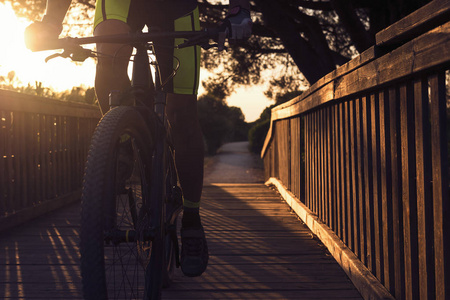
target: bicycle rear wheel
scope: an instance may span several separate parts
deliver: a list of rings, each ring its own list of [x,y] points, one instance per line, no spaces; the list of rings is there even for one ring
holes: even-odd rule
[[[162,284],[162,264],[153,262],[161,261],[164,254],[163,222],[164,220],[162,208],[156,212],[150,201],[154,143],[153,136],[141,115],[134,107],[117,107],[106,114],[99,124],[94,134],[88,157],[83,185],[80,242],[83,291],[85,299],[155,299],[159,297]]]

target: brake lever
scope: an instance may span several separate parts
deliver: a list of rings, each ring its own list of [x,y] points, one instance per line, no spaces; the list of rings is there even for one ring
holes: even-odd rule
[[[79,46],[75,46],[73,47],[63,49],[65,50],[61,53],[56,53],[49,56],[45,59],[46,64],[49,60],[59,57],[65,58],[69,58],[73,61],[80,62],[86,61],[85,60],[90,57],[94,57],[94,55],[91,50],[83,48],[84,47]]]
[[[202,47],[203,49],[208,50],[212,48],[217,48],[221,51],[222,50],[227,50],[227,46],[224,46],[226,36],[224,32],[219,32],[217,28],[211,29],[205,29],[204,34],[198,37],[194,37],[185,41],[177,46],[178,49],[184,48],[197,45]],[[210,43],[210,39],[216,41],[216,43]]]
[[[66,49],[63,53],[56,53],[51,55],[46,58],[45,59],[46,64],[49,60],[59,57],[61,57],[66,58],[70,56],[70,53],[67,53]]]

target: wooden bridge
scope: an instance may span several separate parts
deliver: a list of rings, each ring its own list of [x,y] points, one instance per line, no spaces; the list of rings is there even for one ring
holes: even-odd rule
[[[174,285],[163,294],[168,299],[450,299],[450,262],[449,133],[450,0],[436,0],[376,35],[376,45],[321,79],[299,97],[273,109],[271,127],[262,153],[266,185],[262,182],[216,181],[205,185],[202,212],[211,253],[210,265],[204,276],[192,279],[178,274]],[[99,116],[95,107],[66,103],[0,91],[0,299],[81,299],[78,245],[80,183],[89,140]]]

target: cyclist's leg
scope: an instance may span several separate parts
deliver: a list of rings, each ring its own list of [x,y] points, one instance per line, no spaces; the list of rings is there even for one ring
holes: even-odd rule
[[[208,251],[205,236],[199,215],[200,199],[202,191],[203,179],[204,146],[202,133],[197,114],[197,92],[199,80],[199,69],[200,50],[198,46],[181,49],[177,49],[173,55],[181,61],[177,74],[166,89],[172,92],[167,95],[167,114],[172,127],[172,134],[175,145],[176,155],[176,162],[184,197],[184,212],[182,222],[182,245],[181,264],[184,274],[190,276],[199,276],[205,271],[208,261]],[[175,20],[174,29],[181,31],[199,30],[198,9],[195,10]],[[160,63],[169,60],[168,65],[172,64],[173,59],[171,53],[168,58],[158,57]],[[179,64],[176,60],[173,64]],[[170,73],[165,70],[166,75]]]
[[[176,151],[176,162],[185,200],[185,211],[195,211],[198,216],[199,204],[202,190],[203,174],[203,162],[204,150],[202,133],[197,116],[197,94],[199,78],[199,71],[200,47],[191,47],[173,50],[173,45],[181,43],[183,39],[178,40],[164,40],[155,43],[158,62],[161,68],[161,75],[163,83],[170,77],[174,69],[177,69],[175,77],[165,84],[164,89],[167,93],[167,105],[166,112],[172,127],[172,135]],[[198,9],[187,8],[191,9],[179,18],[171,19],[162,18],[158,15],[151,20],[151,25],[169,31],[186,31],[201,30],[198,18]],[[163,8],[162,16],[166,13],[167,8]],[[154,7],[154,11],[162,8]],[[172,14],[167,12],[168,17]]]
[[[109,94],[111,90],[117,90],[126,91],[130,86],[130,81],[127,72],[130,57],[133,49],[130,45],[112,44],[97,44],[97,51],[102,54],[99,55],[95,82],[96,91],[102,113],[105,114],[109,109]],[[141,29],[143,25],[143,20],[139,14],[143,2],[136,0],[97,0],[94,24],[94,35],[97,36],[126,33]]]
[[[111,90],[117,90],[126,91],[130,86],[130,81],[127,72],[128,63],[132,52],[132,47],[128,45],[112,44],[97,44],[97,51],[102,54],[98,56],[97,70],[95,80],[95,87],[97,96],[102,114],[105,114],[109,109],[109,94]],[[112,19],[103,21],[97,25],[94,31],[94,35],[97,36],[126,33],[130,32],[130,27],[125,23],[121,21]]]
[[[183,190],[185,200],[184,204],[185,212],[184,216],[189,216],[191,212],[198,214],[202,189],[203,177],[203,169],[204,147],[202,133],[197,114],[197,93],[199,81],[199,73],[200,47],[189,47],[182,49],[175,49],[173,55],[178,59],[173,62],[173,58],[169,57],[167,64],[173,64],[175,69],[179,59],[179,67],[176,75],[170,83],[167,89],[172,93],[168,94],[167,104],[167,113],[172,126],[172,132],[174,139],[176,154],[176,161]],[[198,15],[198,10],[197,8],[174,21],[173,29],[179,31],[187,31],[200,30]],[[175,40],[175,44],[179,44],[183,40]],[[187,223],[188,219],[184,218],[183,222]],[[166,60],[163,56],[164,63]]]
[[[202,132],[197,115],[197,95],[175,94],[170,93],[167,97],[167,114],[172,127],[172,134],[176,151],[176,164],[185,199],[184,204],[184,212],[195,212],[198,216],[203,183],[203,170],[204,148]],[[184,219],[185,224],[191,220]],[[185,213],[186,217],[190,213]]]

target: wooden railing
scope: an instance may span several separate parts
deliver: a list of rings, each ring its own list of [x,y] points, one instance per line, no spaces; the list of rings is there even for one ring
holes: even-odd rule
[[[450,25],[450,1],[434,1],[376,35],[377,44],[348,63],[321,79],[299,97],[272,109],[271,125],[262,154],[265,165],[266,179],[279,184],[320,224],[324,224],[380,282],[396,299],[450,299],[450,214],[448,149],[449,121],[447,113],[449,108]],[[365,298],[374,297],[363,284],[356,284]],[[344,266],[353,282],[358,282],[356,271]]]
[[[64,102],[1,90],[0,95],[0,231],[11,227],[79,198],[85,159],[91,136],[100,116],[98,108],[93,106]]]

